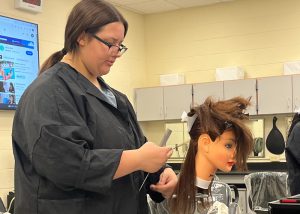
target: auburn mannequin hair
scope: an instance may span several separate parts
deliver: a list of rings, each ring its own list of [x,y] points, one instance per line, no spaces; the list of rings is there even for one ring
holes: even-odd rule
[[[176,188],[174,192],[174,197],[170,201],[170,207],[173,214],[191,214],[195,212],[196,208],[201,209],[207,206],[208,202],[200,198],[200,206],[196,206],[196,199],[195,194],[197,190],[195,184],[196,173],[195,166],[195,159],[198,148],[198,140],[201,134],[208,134],[213,142],[226,130],[232,130],[236,138],[236,165],[239,170],[246,170],[247,168],[246,162],[249,155],[252,150],[253,138],[249,129],[243,122],[248,119],[248,115],[244,114],[245,109],[250,105],[250,100],[241,97],[237,97],[227,100],[215,102],[211,97],[208,97],[202,105],[192,108],[188,115],[189,116],[197,115],[196,119],[189,132],[190,138],[189,148],[179,176],[179,180]],[[211,196],[211,183],[207,190],[201,188],[200,192]]]

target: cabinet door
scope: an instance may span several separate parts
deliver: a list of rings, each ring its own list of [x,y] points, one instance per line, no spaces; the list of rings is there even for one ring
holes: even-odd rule
[[[136,89],[135,92],[135,104],[138,122],[139,121],[164,120],[163,109],[163,88],[161,87],[156,87],[154,88],[144,88]]]
[[[300,75],[294,75],[292,76],[293,86],[293,111],[298,111],[300,108]]]
[[[236,80],[228,81],[224,81],[224,99],[229,99],[237,96],[241,96],[246,98],[251,97],[251,106],[248,108],[247,113],[249,113],[251,115],[256,115],[257,113],[256,109],[257,109],[256,89],[256,79],[244,79],[242,80]]]
[[[258,97],[258,114],[265,114],[286,113],[291,113],[293,109],[292,108],[292,76],[277,76],[275,77],[271,77],[261,78],[257,79]]]
[[[217,82],[213,82],[205,83],[194,84],[193,86],[193,90],[194,104],[199,105],[200,105],[204,102],[207,97],[212,96],[214,99],[219,100],[223,100],[223,82],[221,81]]]
[[[192,101],[192,85],[177,85],[175,86],[170,86],[164,87],[164,113],[165,119],[180,119],[183,112],[184,111],[189,112]]]

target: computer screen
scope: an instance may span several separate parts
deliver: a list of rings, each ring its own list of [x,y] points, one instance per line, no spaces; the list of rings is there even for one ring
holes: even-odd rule
[[[38,24],[3,16],[0,16],[0,110],[12,110],[16,109],[20,98],[24,91],[35,78],[37,77],[39,68],[39,57],[38,34]]]

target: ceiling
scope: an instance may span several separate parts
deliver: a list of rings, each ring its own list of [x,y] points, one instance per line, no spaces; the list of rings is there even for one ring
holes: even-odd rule
[[[115,5],[128,10],[141,14],[148,14],[157,13],[175,10],[192,7],[203,6],[208,5],[225,2],[232,1],[234,0],[106,0],[109,2]]]

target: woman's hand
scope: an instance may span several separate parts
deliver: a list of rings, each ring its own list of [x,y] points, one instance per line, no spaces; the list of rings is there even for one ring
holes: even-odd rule
[[[139,159],[140,169],[141,170],[152,173],[158,171],[166,162],[170,157],[172,154],[172,148],[162,147],[159,146],[151,142],[146,142],[144,145],[137,150],[138,152]]]
[[[153,183],[150,187],[151,189],[151,190],[159,192],[166,198],[171,198],[178,181],[178,179],[174,171],[170,168],[165,168],[165,169],[161,175],[160,174],[160,179],[158,183],[154,185]]]

